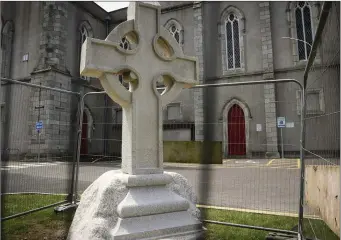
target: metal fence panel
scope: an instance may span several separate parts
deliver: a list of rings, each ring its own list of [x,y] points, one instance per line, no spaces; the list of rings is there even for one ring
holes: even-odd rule
[[[210,136],[209,140],[213,155],[207,162],[216,163],[206,167],[201,164],[203,142],[195,140],[195,105],[193,97],[194,89],[184,90],[177,99],[163,109],[164,171],[175,171],[185,176],[196,191],[198,198],[198,204],[202,207],[222,208],[228,210],[241,212],[271,214],[286,216],[298,216],[300,192],[300,144],[301,116],[297,113],[301,103],[296,97],[296,92],[301,89],[292,79],[283,83],[273,82],[269,80],[267,85],[263,83],[246,86],[241,85],[216,87],[211,89],[209,94],[224,96],[216,105],[206,102],[204,107],[210,111],[210,121],[201,123],[209,128]],[[89,133],[88,128],[93,131],[91,135],[82,134],[81,144],[86,144],[86,148],[80,146],[80,164],[78,182],[78,193],[80,194],[97,178],[106,171],[120,168],[121,136],[122,119],[121,108],[110,100],[104,106],[104,99],[105,93],[88,93],[84,98],[85,105],[83,114],[87,119],[82,128]],[[283,129],[277,128],[277,117],[286,117],[286,122]],[[259,222],[258,215],[254,215],[248,221],[255,225]],[[205,180],[201,175],[210,172],[210,177]],[[107,121],[103,121],[105,109],[108,117]],[[89,112],[97,117],[88,117]],[[267,95],[278,95],[270,99]],[[207,198],[201,193],[206,193]]]
[[[337,170],[339,173],[340,163],[340,7],[339,2],[325,2],[324,7],[326,10],[322,11],[319,25],[323,26],[318,29],[313,46],[316,46],[316,54],[310,56],[307,67],[304,74],[306,82],[306,103],[305,126],[306,124],[305,139],[306,142],[304,152],[306,159],[305,197],[305,213],[309,213],[316,217],[321,217],[331,229],[335,232],[340,230],[338,221],[340,220],[339,209],[340,202],[338,197],[340,185],[338,185],[340,181],[339,176],[331,174]],[[309,221],[306,228],[311,228],[316,233],[316,226]],[[326,234],[313,236],[321,239],[327,239]],[[326,210],[327,205],[331,210]]]
[[[5,200],[10,199],[12,194],[22,194],[22,203],[28,212],[47,205],[54,204],[45,193],[71,195],[72,189],[73,169],[75,156],[74,154],[76,145],[78,125],[77,116],[79,98],[78,94],[59,88],[55,88],[32,84],[25,82],[19,82],[14,80],[2,79],[1,106],[1,126],[2,130],[1,143],[2,164],[1,169],[2,196]],[[41,195],[41,204],[32,203],[29,193]],[[3,217],[7,218],[13,214],[18,214],[6,209],[6,203]]]

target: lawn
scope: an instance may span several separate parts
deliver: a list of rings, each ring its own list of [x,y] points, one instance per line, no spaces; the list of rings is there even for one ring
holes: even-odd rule
[[[37,212],[24,216],[8,220],[2,223],[2,239],[11,240],[25,239],[30,240],[40,239],[57,240],[66,239],[67,233],[73,217],[74,211],[56,214],[53,210],[53,207],[45,210]],[[204,214],[206,219],[220,221],[224,221],[234,223],[249,224],[273,228],[277,228],[291,230],[297,223],[297,218],[250,213],[232,211],[209,209],[202,209],[202,213]],[[7,196],[2,196],[3,206],[3,217],[33,208],[64,200],[66,196],[38,195],[11,195]],[[264,240],[268,233],[261,231],[231,227],[212,224],[206,224],[207,231],[207,235],[206,239],[211,240],[238,240],[236,239]],[[305,222],[306,230],[306,236],[314,237],[314,233],[321,240],[336,240],[338,239],[324,223],[323,221],[317,220],[310,220],[310,223],[306,218]],[[310,225],[313,226],[314,232],[311,229]]]

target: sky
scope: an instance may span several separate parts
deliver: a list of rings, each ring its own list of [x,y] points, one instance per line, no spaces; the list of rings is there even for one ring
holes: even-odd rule
[[[128,7],[129,3],[130,2],[96,2],[98,1],[94,2],[99,5],[101,7],[108,12],[123,8]]]

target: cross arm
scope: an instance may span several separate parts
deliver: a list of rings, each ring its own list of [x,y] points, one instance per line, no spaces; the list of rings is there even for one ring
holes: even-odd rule
[[[88,37],[82,46],[81,59],[80,69],[81,75],[86,76],[98,78],[100,81],[102,86],[112,100],[124,107],[131,103],[131,92],[127,91],[118,80],[117,76],[114,75],[114,73],[119,73],[123,69],[128,67],[116,64],[124,62],[124,56],[116,50],[119,44],[113,42],[94,39]]]
[[[125,62],[125,56],[121,53],[117,51],[119,44],[114,42],[89,38],[88,37],[82,45],[81,54],[80,73],[82,76],[86,76],[90,77],[99,78],[105,73],[117,73],[120,69],[117,68],[117,63]]]
[[[180,83],[185,87],[191,87],[196,84],[198,83],[198,63],[194,57],[182,56],[180,56],[169,62],[166,62],[162,65],[160,70],[166,74],[164,75],[168,75],[167,72],[171,73],[173,74],[169,74],[174,78],[175,82]]]
[[[163,106],[165,106],[174,100],[180,93],[183,88],[189,88],[196,84],[198,80],[198,63],[195,58],[185,56],[181,56],[176,58],[170,62],[164,63],[162,67],[163,72],[161,72],[159,76],[166,76],[166,80],[169,76],[175,82],[171,85],[164,91],[162,95],[156,94],[161,100]],[[155,78],[154,84],[156,90],[156,84],[157,78]]]

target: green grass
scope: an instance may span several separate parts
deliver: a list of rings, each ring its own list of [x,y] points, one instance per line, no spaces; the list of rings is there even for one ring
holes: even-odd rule
[[[1,235],[2,233],[1,239],[12,240],[19,240],[23,239],[31,240],[46,239],[61,240],[66,238],[69,227],[72,221],[73,213],[72,211],[65,213],[60,213],[56,214],[53,210],[53,207],[48,209],[44,210],[20,217],[19,217],[2,222],[1,226],[2,228]],[[4,217],[51,204],[65,200],[66,195],[49,195],[27,194],[20,195],[10,195],[2,196],[2,217]]]
[[[40,195],[34,194],[15,194],[11,195],[7,195],[2,198],[2,203],[3,207],[2,212],[2,217],[10,216],[11,215],[22,212],[41,207],[48,205],[65,200],[65,195],[47,195],[38,194]]]
[[[208,209],[202,209],[202,213],[205,219],[226,222],[260,226],[271,228],[275,228],[287,230],[291,230],[298,224],[298,219],[294,217],[280,216],[231,211]],[[247,229],[212,224],[206,224],[207,231],[208,231],[206,239],[209,240],[217,239],[222,240],[235,240],[239,239],[258,240],[264,240],[268,233],[269,232]],[[315,237],[310,224],[311,223],[317,238],[323,240],[337,240],[339,239],[328,227],[323,221],[319,220],[305,219],[304,222],[305,229],[304,233],[305,237]]]
[[[6,221],[2,223],[2,239],[11,240],[23,239],[32,240],[38,239],[59,240],[66,239],[67,233],[73,217],[74,211],[56,214],[52,208],[48,209]],[[235,223],[261,226],[273,228],[277,228],[290,230],[297,225],[297,218],[241,212],[210,209],[202,209],[205,219]],[[2,197],[3,203],[3,216],[8,216],[23,211],[64,200],[66,196],[46,195],[11,195]],[[206,240],[264,240],[268,233],[267,232],[212,224],[205,224],[207,231]],[[310,220],[310,223],[305,218],[305,236],[313,237],[314,233],[311,229],[310,224],[311,223],[317,237],[322,240],[335,240],[340,239],[320,220]]]

